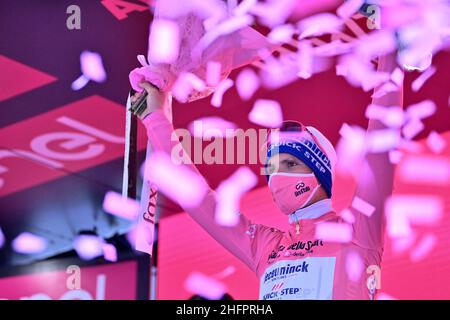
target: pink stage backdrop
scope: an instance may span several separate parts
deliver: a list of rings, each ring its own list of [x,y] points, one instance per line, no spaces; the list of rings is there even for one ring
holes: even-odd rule
[[[398,173],[395,180],[395,194],[437,195],[445,201],[444,214],[438,224],[430,226],[413,226],[417,237],[411,247],[400,254],[393,252],[391,241],[387,236],[382,266],[380,297],[402,299],[450,299],[450,203],[449,184],[439,185],[418,182],[414,183],[404,181]],[[236,299],[258,299],[258,281],[255,275],[247,269],[245,265],[235,258],[224,249],[194,222],[186,213],[162,219],[160,232],[159,263],[160,276],[158,286],[158,299],[186,299],[193,295],[184,289],[184,281],[193,270],[212,276],[222,271],[229,266],[235,266],[236,272],[222,280],[228,288],[228,292]],[[241,211],[256,222],[284,229],[288,228],[286,220],[274,205],[268,188],[259,188],[247,194],[241,204]],[[355,183],[337,175],[337,180],[334,186],[334,207],[338,212],[349,205],[355,188]],[[437,237],[437,242],[420,261],[412,262],[411,255],[428,233]],[[447,147],[439,156],[448,158],[450,154],[450,131],[442,134],[447,142]],[[423,140],[424,151],[421,155],[437,156],[432,154]]]

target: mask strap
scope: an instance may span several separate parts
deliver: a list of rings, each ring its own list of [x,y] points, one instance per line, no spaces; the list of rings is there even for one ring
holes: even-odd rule
[[[305,202],[305,203],[301,208],[301,209],[305,207],[315,194],[317,191],[321,186],[321,184],[320,184],[317,186],[316,187],[308,198]]]

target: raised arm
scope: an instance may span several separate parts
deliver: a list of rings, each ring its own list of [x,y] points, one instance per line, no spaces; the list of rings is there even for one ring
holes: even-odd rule
[[[267,245],[273,238],[277,236],[278,231],[273,231],[269,227],[254,224],[248,219],[244,215],[240,214],[239,223],[233,227],[221,226],[215,222],[215,211],[216,205],[215,192],[209,188],[206,196],[199,206],[195,208],[183,208],[186,212],[218,242],[248,266],[251,270],[256,271],[259,259]],[[172,150],[177,146],[178,151],[181,147],[176,139],[173,139],[175,133],[172,125],[168,120],[160,107],[164,98],[155,88],[151,87],[148,83],[141,84],[149,92],[148,103],[149,114],[142,116],[142,121],[146,128],[148,137],[154,151],[164,152],[170,156]],[[193,164],[181,164],[189,167],[207,184],[207,183]]]
[[[393,189],[394,167],[390,162],[388,151],[381,153],[367,153],[357,185],[356,196],[366,201],[375,207],[375,212],[369,217],[355,210],[353,212],[355,216],[354,231],[354,239],[357,244],[367,249],[382,250],[384,243],[384,230],[385,226],[384,207],[384,202],[391,194]],[[403,86],[399,86],[397,91],[390,92],[382,96],[372,100],[372,104],[378,105],[387,108],[403,106]],[[389,55],[380,57],[378,63],[378,72],[391,72],[397,67],[396,54],[393,53]],[[369,122],[367,132],[388,128],[382,122],[372,119]],[[380,88],[375,88],[375,94]]]

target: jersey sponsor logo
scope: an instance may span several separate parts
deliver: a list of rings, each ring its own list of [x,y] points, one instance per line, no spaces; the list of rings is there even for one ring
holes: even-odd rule
[[[260,299],[265,300],[290,300],[319,299],[323,300],[332,298],[335,265],[336,257],[307,257],[309,258],[294,260],[282,260],[267,268],[260,279]]]

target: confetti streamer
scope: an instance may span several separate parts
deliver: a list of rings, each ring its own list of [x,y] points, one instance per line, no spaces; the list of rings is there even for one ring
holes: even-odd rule
[[[431,131],[427,138],[427,145],[428,147],[433,153],[438,154],[442,153],[443,151],[446,147],[446,140],[439,134],[435,131]]]
[[[105,196],[103,203],[103,210],[108,213],[129,220],[135,220],[138,214],[139,208],[139,202],[133,199],[125,198],[120,194],[112,191],[108,191]]]
[[[342,243],[346,243],[352,241],[352,229],[351,225],[343,223],[324,222],[316,225],[316,233],[315,235],[317,239],[321,239],[325,241]]]
[[[355,196],[353,200],[351,205],[352,207],[353,208],[364,214],[365,216],[369,217],[374,213],[375,209],[375,207],[369,203],[362,199],[356,196]]]
[[[421,240],[417,246],[410,252],[410,258],[412,262],[416,263],[422,260],[427,257],[437,244],[437,238],[435,235],[431,234],[426,234]]]
[[[263,126],[273,128],[279,127],[283,120],[281,106],[277,101],[271,100],[262,99],[258,99],[255,103],[248,117],[250,122]]]
[[[226,292],[226,286],[219,281],[211,277],[209,277],[199,272],[192,272],[187,278],[184,285],[186,290],[192,293],[197,294],[210,300],[217,300],[221,298]]]
[[[412,86],[412,90],[415,92],[419,91],[428,79],[432,77],[435,73],[436,72],[436,68],[434,67],[430,67],[432,68],[429,68],[424,72],[416,79],[413,81]]]
[[[415,183],[427,185],[440,185],[444,186],[450,184],[450,161],[448,157],[442,156],[410,156],[405,158],[398,170],[399,177],[404,181],[410,183]]]
[[[257,184],[257,176],[247,167],[241,167],[230,177],[226,180],[220,183],[216,191],[217,204],[215,214],[215,221],[219,224],[225,226],[233,226],[239,223],[239,206],[241,197],[250,190]]]
[[[148,175],[146,178],[157,186],[160,191],[170,198],[178,203],[185,208],[190,208],[198,206],[201,202],[206,194],[207,188],[204,181],[194,171],[183,165],[176,165],[169,156],[164,153],[156,152],[151,154],[141,170],[142,174],[145,171]],[[143,169],[145,165],[147,168]]]
[[[75,250],[80,258],[84,260],[91,260],[95,258],[103,255],[103,247],[104,241],[99,236],[82,234],[77,236],[74,240],[73,245]]]
[[[46,239],[28,232],[23,232],[16,237],[12,242],[12,246],[13,250],[19,253],[26,254],[36,254],[45,251],[48,246],[48,243]]]
[[[236,81],[236,85],[237,91],[242,100],[249,100],[258,89],[261,85],[260,80],[257,74],[250,68],[246,68],[241,71],[237,77]]]

